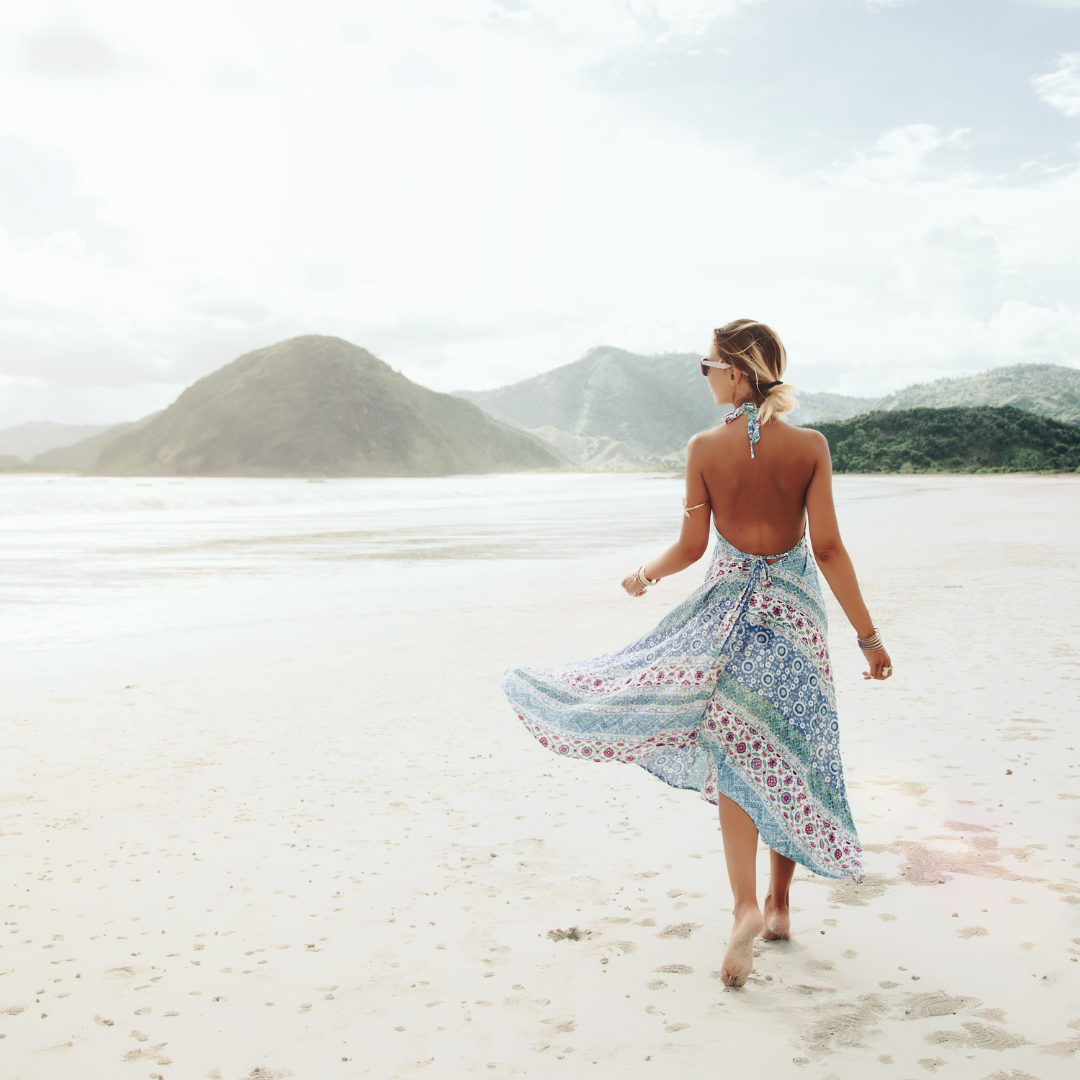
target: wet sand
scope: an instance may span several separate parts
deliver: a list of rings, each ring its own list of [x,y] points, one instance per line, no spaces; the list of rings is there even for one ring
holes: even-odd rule
[[[842,525],[898,673],[889,685],[865,685],[849,629],[832,608],[845,766],[870,878],[862,887],[796,875],[792,942],[759,944],[749,986],[729,991],[717,977],[731,918],[720,836],[712,807],[631,767],[561,760],[536,745],[511,714],[495,684],[509,661],[548,663],[602,653],[646,629],[701,578],[696,567],[635,602],[619,594],[617,579],[651,552],[636,542],[620,555],[501,564],[466,580],[452,562],[424,565],[425,609],[323,613],[316,596],[309,616],[203,635],[178,629],[27,660],[11,672],[0,714],[3,929],[0,966],[0,1078],[131,1077],[226,1080],[441,1077],[702,1077],[749,1069],[764,1077],[1043,1080],[1074,1076],[1080,1060],[1080,776],[1078,701],[1080,478],[883,479],[881,499]]]

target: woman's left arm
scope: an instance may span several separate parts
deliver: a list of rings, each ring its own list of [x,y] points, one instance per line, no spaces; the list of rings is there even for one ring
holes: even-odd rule
[[[661,579],[680,572],[699,560],[708,548],[711,516],[709,496],[699,464],[703,451],[698,436],[694,436],[688,444],[685,473],[686,495],[686,506],[691,509],[688,516],[684,513],[679,539],[661,555],[645,564],[644,575],[651,580]],[[636,570],[623,579],[622,586],[631,596],[644,596],[645,590],[638,579]]]

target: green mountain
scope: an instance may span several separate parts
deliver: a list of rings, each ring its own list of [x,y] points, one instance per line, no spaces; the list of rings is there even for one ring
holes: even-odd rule
[[[1029,413],[1013,406],[975,406],[876,411],[847,421],[809,425],[824,433],[829,443],[836,473],[1019,471],[1080,471],[1080,427]]]
[[[66,424],[47,421],[33,421],[0,430],[0,455],[7,455],[30,461],[34,456],[59,447],[65,447],[110,429],[114,425],[104,424]]]
[[[800,425],[848,419],[870,411],[878,406],[879,399],[851,396],[826,392],[815,393],[801,391],[797,393],[798,406],[787,416],[790,422]]]
[[[106,475],[307,476],[437,476],[454,474],[517,471],[565,465],[550,450],[528,435],[491,418],[472,403],[418,386],[365,350],[336,337],[305,335],[248,353],[187,388],[172,405],[136,431],[127,432],[104,446],[92,471]]]
[[[885,410],[904,410],[924,407],[937,408],[956,406],[999,406],[1010,405],[1028,412],[1075,424],[1080,424],[1080,370],[1053,364],[1024,364],[992,369],[976,375],[943,379],[910,387],[882,399],[875,408]]]
[[[597,347],[575,362],[497,390],[475,392],[459,391],[456,395],[474,402],[496,418],[546,437],[556,445],[559,432],[575,437],[561,445],[562,452],[579,461],[584,457],[608,456],[615,457],[640,463],[681,455],[689,438],[698,431],[717,425],[722,415],[712,400],[698,368],[698,354],[671,354],[644,356],[609,347]]]
[[[65,472],[87,471],[93,467],[103,447],[126,432],[137,430],[149,423],[159,412],[138,421],[118,424],[110,426],[99,432],[70,445],[59,446],[36,455],[30,460],[30,467],[38,471]]]

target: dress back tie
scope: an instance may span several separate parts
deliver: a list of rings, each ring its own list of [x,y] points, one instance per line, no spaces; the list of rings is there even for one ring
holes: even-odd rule
[[[752,402],[745,402],[724,418],[725,424],[729,424],[739,417],[745,415],[748,422],[748,432],[751,458],[755,457],[754,446],[760,439],[760,426],[757,406]]]

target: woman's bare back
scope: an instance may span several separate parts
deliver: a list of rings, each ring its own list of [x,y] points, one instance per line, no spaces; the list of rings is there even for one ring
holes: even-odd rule
[[[824,439],[818,432],[795,427],[778,420],[763,424],[751,459],[747,417],[742,416],[729,423],[695,436],[688,451],[705,485],[717,530],[735,547],[750,554],[772,555],[784,553],[798,543],[805,529],[807,492],[822,454]]]

